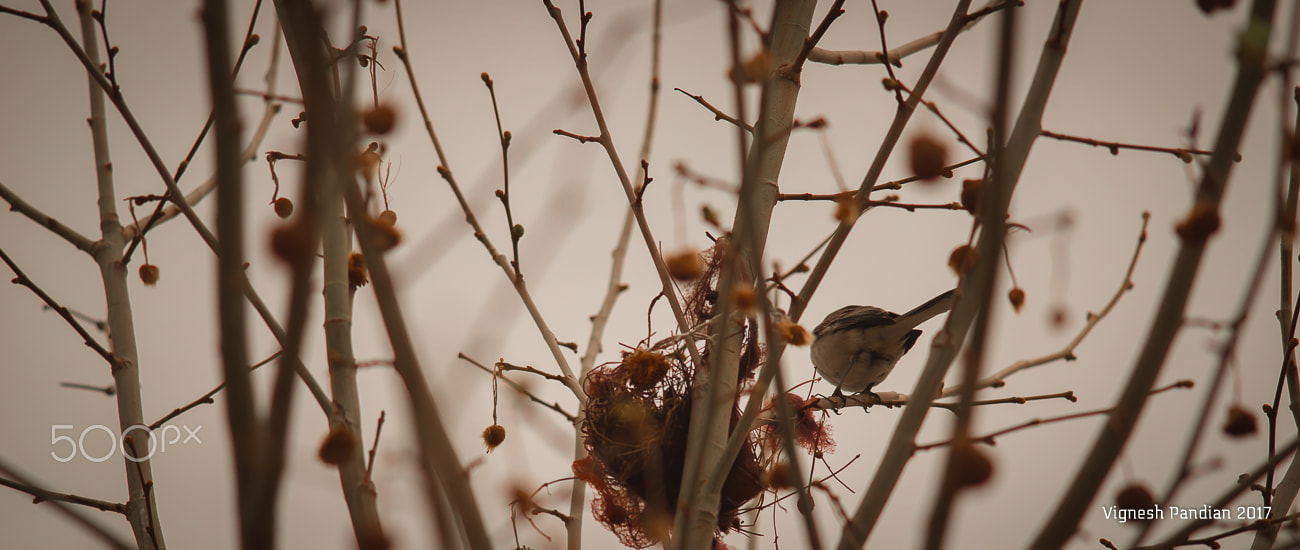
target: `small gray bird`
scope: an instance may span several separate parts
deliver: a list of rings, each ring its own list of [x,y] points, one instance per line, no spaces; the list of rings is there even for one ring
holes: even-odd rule
[[[852,393],[869,392],[873,386],[885,380],[901,357],[911,349],[922,333],[914,327],[952,308],[955,290],[949,290],[902,315],[869,306],[846,306],[831,313],[813,330],[814,340],[811,347],[811,359],[818,372],[828,381],[837,385],[833,397],[840,397],[846,392]]]

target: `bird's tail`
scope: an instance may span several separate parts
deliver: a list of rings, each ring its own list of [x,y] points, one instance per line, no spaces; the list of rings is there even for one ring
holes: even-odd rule
[[[945,292],[918,306],[912,310],[898,317],[895,321],[895,325],[913,328],[937,315],[944,313],[950,310],[955,299],[955,288]]]

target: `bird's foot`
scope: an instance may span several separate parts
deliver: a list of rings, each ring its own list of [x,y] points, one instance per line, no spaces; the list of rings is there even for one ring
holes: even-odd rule
[[[883,398],[874,392],[872,390],[873,385],[868,385],[863,391],[855,395],[855,398],[865,397],[865,399],[856,399],[865,404],[863,410],[869,412],[870,406],[883,405]]]
[[[840,386],[837,386],[832,394],[832,395],[827,398],[834,403],[838,400],[838,404],[835,404],[831,410],[838,416],[840,413],[840,409],[847,406],[848,400],[847,396],[844,395]]]

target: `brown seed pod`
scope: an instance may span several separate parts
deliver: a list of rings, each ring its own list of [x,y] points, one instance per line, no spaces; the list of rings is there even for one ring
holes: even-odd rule
[[[855,222],[860,212],[853,193],[844,193],[837,197],[835,203],[834,217],[837,221],[845,223],[851,223]]]
[[[914,138],[909,144],[910,162],[911,169],[915,176],[924,181],[933,180],[946,173],[945,167],[947,163],[947,146],[943,142],[928,134],[923,134]]]
[[[779,490],[792,488],[789,482],[789,464],[786,462],[777,462],[764,472],[762,480],[763,484],[766,488]]]
[[[367,132],[380,135],[388,133],[394,128],[396,121],[396,112],[394,108],[387,104],[381,104],[367,111],[363,115],[363,122]]]
[[[1025,291],[1019,287],[1014,287],[1008,293],[1008,300],[1018,314],[1023,306],[1025,299]]]
[[[796,323],[789,320],[781,320],[777,326],[778,330],[783,340],[788,344],[798,346],[803,346],[808,345],[811,341],[811,336],[807,329]]]
[[[1144,484],[1134,483],[1123,488],[1117,495],[1115,500],[1117,508],[1124,510],[1136,511],[1137,510],[1150,510],[1156,506],[1153,496],[1149,489]],[[1131,518],[1139,522],[1150,522],[1153,518],[1139,516]]]
[[[1239,405],[1234,405],[1228,409],[1227,419],[1223,427],[1224,434],[1234,438],[1242,438],[1256,433],[1257,429],[1257,424],[1255,416],[1248,410]]]
[[[350,287],[354,289],[365,286],[369,282],[367,269],[363,255],[359,252],[353,251],[348,255],[348,276]]]
[[[294,205],[292,201],[285,197],[279,197],[273,203],[273,208],[276,214],[282,219],[286,219],[292,215],[294,209]]]
[[[665,263],[669,274],[675,279],[682,281],[691,281],[700,277],[704,271],[704,266],[703,261],[695,250],[686,250],[680,252],[668,255],[665,259]]]
[[[735,309],[740,312],[747,315],[751,314],[757,309],[757,298],[755,290],[752,286],[746,285],[737,285],[733,290],[733,297]]]
[[[1217,205],[1208,201],[1198,201],[1186,217],[1175,226],[1176,233],[1185,241],[1196,242],[1204,242],[1220,228],[1221,220]]]
[[[970,270],[974,266],[978,251],[969,245],[961,245],[953,250],[950,254],[948,265],[956,275],[962,276]]]
[[[502,444],[506,436],[506,432],[505,428],[496,424],[492,424],[483,431],[482,436],[483,441],[488,453],[490,453]]]
[[[140,266],[138,272],[141,281],[147,286],[155,286],[160,278],[160,270],[156,265],[145,263]]]
[[[342,465],[354,451],[358,443],[355,435],[343,424],[337,424],[331,427],[327,436],[323,439],[318,452],[320,459],[327,464]]]
[[[623,352],[622,364],[628,383],[632,388],[642,391],[650,390],[659,384],[670,369],[664,354],[640,347],[629,352]]]
[[[404,235],[395,227],[396,217],[395,212],[389,217],[382,212],[378,218],[367,218],[367,223],[376,230],[376,236],[380,246],[383,251],[388,251],[400,244]],[[385,213],[391,213],[391,210],[386,210]]]
[[[294,264],[300,261],[306,261],[314,255],[313,247],[309,246],[305,229],[298,224],[293,223],[286,225],[282,225],[271,232],[270,245],[275,256],[288,263]]]
[[[973,215],[977,215],[978,201],[984,180],[982,179],[968,179],[963,181],[960,197],[960,201],[963,209]]]
[[[772,59],[770,55],[765,49],[758,52],[745,61],[740,68],[739,74],[733,69],[729,71],[729,76],[731,80],[744,84],[748,84],[761,82],[765,80],[772,69]]]
[[[950,473],[952,482],[959,488],[971,487],[985,484],[993,475],[993,464],[984,452],[971,443],[955,444],[951,451],[953,468]]]

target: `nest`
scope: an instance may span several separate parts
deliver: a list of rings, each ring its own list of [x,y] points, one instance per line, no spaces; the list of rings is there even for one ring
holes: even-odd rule
[[[643,348],[624,353],[622,363],[592,371],[585,382],[589,399],[583,426],[588,457],[574,464],[575,475],[589,483],[597,493],[592,505],[593,516],[618,536],[628,547],[645,548],[660,542],[672,526],[684,468],[691,403],[690,374],[682,362]],[[719,512],[718,531],[723,532],[739,527],[738,512],[741,506],[759,494],[763,488],[759,481],[761,470],[751,442],[746,442],[724,484]],[[733,411],[732,423],[739,418]]]
[[[662,345],[670,351],[642,346],[623,353],[622,361],[593,369],[586,378],[584,388],[588,396],[582,427],[588,457],[574,463],[574,474],[591,485],[596,493],[592,506],[593,517],[617,535],[625,546],[644,549],[663,540],[673,524],[683,474],[692,404],[692,388],[696,370],[691,363],[684,343]],[[723,483],[716,530],[721,534],[740,527],[738,514],[742,506],[762,492],[761,469],[751,433]],[[708,319],[717,295],[714,285],[722,254],[716,246],[708,257],[708,270],[687,294],[688,321],[695,323]],[[750,379],[761,358],[755,322],[746,321],[739,377],[742,383]],[[739,420],[739,410],[732,404],[731,426]],[[707,347],[699,354],[707,361]]]

